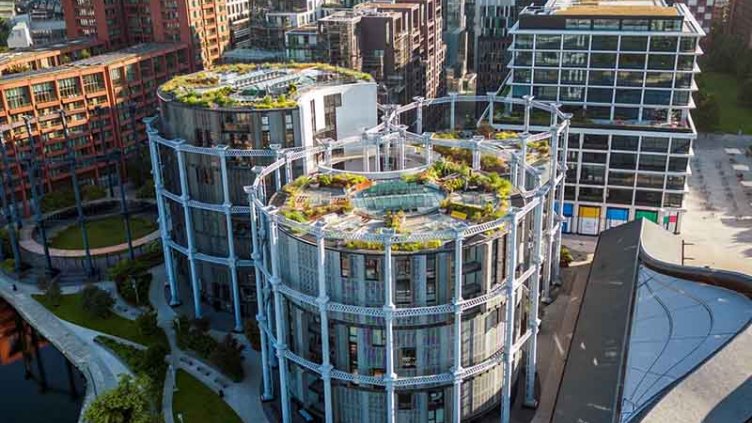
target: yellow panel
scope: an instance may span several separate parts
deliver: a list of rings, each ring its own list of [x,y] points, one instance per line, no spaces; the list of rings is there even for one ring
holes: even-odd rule
[[[584,218],[599,218],[600,216],[600,208],[598,207],[580,206],[579,209],[579,217]]]

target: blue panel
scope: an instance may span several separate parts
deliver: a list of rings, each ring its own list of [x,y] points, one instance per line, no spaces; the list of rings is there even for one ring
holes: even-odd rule
[[[628,220],[629,213],[629,209],[613,208],[607,208],[606,219],[620,220],[624,220],[624,221]]]
[[[573,204],[569,203],[564,203],[563,215],[568,217],[572,217],[573,215]]]

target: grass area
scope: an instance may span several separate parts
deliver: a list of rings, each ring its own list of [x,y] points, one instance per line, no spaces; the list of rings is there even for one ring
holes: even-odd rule
[[[94,340],[98,343],[105,346],[122,360],[126,366],[135,371],[135,370],[143,359],[143,351],[130,345],[126,345],[111,338],[103,336],[97,336]]]
[[[129,320],[113,313],[109,317],[104,319],[91,316],[84,311],[82,305],[81,294],[75,294],[63,295],[60,302],[60,305],[56,307],[49,303],[44,295],[33,295],[34,299],[38,301],[58,317],[69,322],[94,330],[119,337],[144,345],[156,343],[167,345],[167,341],[164,334],[161,330],[157,334],[150,336],[145,336],[140,333],[138,326],[135,321]]]
[[[742,106],[738,104],[737,99],[739,84],[735,76],[717,72],[703,72],[701,78],[704,92],[716,95],[720,109],[720,120],[717,131],[724,133],[737,134],[740,129],[745,134],[752,134],[752,108]]]
[[[176,376],[176,381],[178,389],[173,398],[173,412],[176,422],[181,421],[176,415],[181,414],[185,423],[241,423],[241,419],[237,415],[217,394],[192,376],[182,370],[178,370]]]
[[[121,216],[114,216],[86,222],[86,229],[90,248],[98,248],[121,244],[126,242],[126,234],[125,225]],[[77,223],[67,227],[60,232],[51,240],[50,244],[52,248],[64,249],[84,249],[80,228]],[[156,222],[137,217],[131,217],[130,222],[131,232],[133,240],[140,238],[156,230],[157,226]]]

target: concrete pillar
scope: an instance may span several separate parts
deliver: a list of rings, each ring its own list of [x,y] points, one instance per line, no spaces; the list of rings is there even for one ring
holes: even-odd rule
[[[261,346],[262,371],[263,391],[261,399],[265,401],[273,399],[273,390],[271,382],[270,365],[268,355],[268,340],[266,331],[268,323],[268,319],[264,309],[264,304],[263,277],[259,267],[263,265],[261,258],[257,223],[256,202],[256,196],[255,191],[251,189],[249,193],[250,214],[252,234],[252,257],[254,264],[257,304],[257,310],[256,319],[259,327]]]
[[[417,107],[416,134],[423,134],[423,110],[425,98],[421,97],[415,97],[414,99],[417,103]]]
[[[530,121],[532,109],[532,103],[533,97],[529,95],[526,95],[521,98],[524,100],[524,108],[523,131],[525,133],[530,133]]]
[[[462,374],[462,310],[461,305],[463,300],[462,291],[463,235],[462,231],[457,231],[455,235],[454,260],[454,273],[453,277],[454,285],[454,299],[453,303],[454,307],[453,344],[453,368],[454,382],[452,403],[453,423],[460,423],[462,417],[461,396]]]
[[[278,224],[276,221],[276,215],[271,215],[269,221],[269,238],[271,255],[272,273],[271,283],[273,292],[276,329],[276,349],[280,382],[280,406],[282,410],[282,419],[283,423],[290,423],[292,420],[289,393],[287,387],[287,367],[285,354],[287,350],[286,340],[286,333],[284,325],[284,299],[282,293],[278,290],[281,283],[280,274],[280,270],[278,238]]]
[[[396,419],[394,381],[397,377],[394,366],[394,358],[395,348],[393,324],[395,307],[393,297],[393,281],[391,259],[392,261],[392,243],[391,236],[394,232],[394,229],[384,230],[384,239],[383,243],[385,252],[384,273],[384,284],[385,288],[384,307],[385,314],[386,362],[385,377],[384,377],[386,388],[386,409],[386,423],[395,423]]]
[[[224,147],[220,154],[221,173],[224,201],[223,207],[225,215],[228,247],[228,260],[231,279],[231,289],[233,301],[233,307],[235,323],[234,332],[243,333],[243,326],[240,301],[239,286],[237,271],[237,257],[235,252],[231,209],[232,205],[229,189],[229,183],[226,152],[228,147]]]
[[[179,176],[181,188],[181,203],[184,213],[187,243],[187,248],[191,282],[193,292],[194,312],[195,319],[202,317],[201,300],[200,294],[201,288],[199,284],[197,272],[195,255],[196,251],[193,235],[193,229],[191,208],[189,207],[190,195],[188,184],[184,154],[186,154],[179,148],[182,144],[178,146],[177,152]]]
[[[151,138],[157,136],[156,131],[149,127],[148,131],[150,140],[149,145],[152,164],[152,173],[155,186],[155,197],[157,205],[160,232],[167,276],[170,289],[170,306],[176,306],[180,305],[179,294],[177,283],[174,272],[174,266],[172,252],[170,245],[171,239],[168,230],[168,223],[166,207],[163,196],[164,187],[162,177],[161,164],[158,153],[157,143]]]
[[[330,353],[328,319],[327,308],[329,300],[327,293],[326,282],[326,260],[325,237],[323,232],[324,222],[319,222],[316,235],[317,247],[318,295],[317,302],[319,307],[321,340],[322,344],[322,353],[321,374],[324,386],[324,397],[325,423],[333,423],[333,414],[331,376],[331,371],[333,367],[330,362]]]
[[[509,231],[507,235],[507,264],[508,274],[506,284],[506,294],[505,315],[506,317],[504,339],[504,354],[503,358],[504,368],[504,374],[502,388],[501,415],[501,422],[506,423],[510,421],[511,409],[511,399],[512,377],[514,358],[514,330],[516,295],[515,289],[517,257],[517,251],[518,245],[516,239],[518,222],[516,214],[517,212],[513,211],[513,216],[509,223]]]

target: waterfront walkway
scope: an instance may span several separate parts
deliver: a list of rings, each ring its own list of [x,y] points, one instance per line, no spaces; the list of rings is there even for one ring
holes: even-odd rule
[[[82,372],[87,381],[86,395],[82,410],[100,393],[115,388],[118,383],[119,372],[122,368],[114,364],[115,360],[107,360],[100,352],[104,350],[100,348],[94,348],[79,336],[76,331],[31,297],[31,293],[37,293],[36,287],[20,284],[4,275],[0,274],[0,294],[23,318],[27,322],[49,341],[72,363]],[[17,290],[13,289],[15,283]]]

